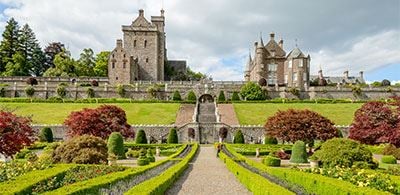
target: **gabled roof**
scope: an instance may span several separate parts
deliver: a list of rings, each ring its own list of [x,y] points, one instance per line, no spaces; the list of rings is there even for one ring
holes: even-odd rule
[[[133,21],[131,26],[136,27],[150,27],[153,25],[142,15],[140,15]]]
[[[297,47],[294,49],[289,53],[287,58],[289,59],[298,58],[306,58],[306,57],[298,47]]]
[[[275,40],[271,39],[265,46],[266,50],[270,53],[272,53],[272,51],[275,51],[275,56],[281,57],[285,57],[286,56],[286,52],[277,44]]]

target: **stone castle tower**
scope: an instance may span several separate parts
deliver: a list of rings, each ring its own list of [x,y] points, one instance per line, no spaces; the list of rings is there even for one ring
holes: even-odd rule
[[[157,81],[164,80],[164,68],[166,60],[166,38],[164,29],[165,23],[164,10],[161,10],[161,16],[151,16],[151,23],[144,17],[144,10],[140,9],[139,12],[139,16],[133,21],[131,25],[122,26],[123,36],[123,40],[117,40],[116,48],[111,53],[108,65],[108,75],[110,84],[128,84],[138,80],[153,81]]]
[[[275,40],[275,34],[271,32],[269,41],[265,46],[261,36],[259,42],[255,42],[254,48],[254,60],[249,54],[249,59],[246,65],[244,75],[245,81],[264,82],[271,86],[280,85],[278,86],[301,87],[309,84],[310,56],[305,56],[297,46],[287,56],[284,48],[282,39],[277,42]]]

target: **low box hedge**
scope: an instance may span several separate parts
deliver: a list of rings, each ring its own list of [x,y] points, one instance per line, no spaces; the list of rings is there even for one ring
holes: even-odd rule
[[[122,172],[118,172],[105,175],[81,182],[74,183],[74,184],[63,187],[51,192],[45,194],[54,195],[64,194],[79,195],[94,194],[98,194],[100,189],[109,187],[114,185],[120,181],[129,180],[138,175],[142,174],[147,171],[163,164],[174,158],[184,151],[187,145],[183,145],[177,152],[166,159],[141,167],[135,168],[130,168]]]
[[[281,163],[281,159],[271,156],[266,156],[266,157],[262,159],[262,163],[267,166],[276,167],[280,167]]]
[[[358,187],[348,182],[315,174],[303,172],[291,169],[276,168],[272,167],[268,167],[260,163],[249,159],[236,152],[233,148],[234,145],[227,144],[226,148],[237,158],[244,158],[246,163],[255,168],[261,171],[265,172],[282,180],[286,181],[290,184],[300,186],[308,192],[306,193],[315,194],[342,194],[346,195],[353,194],[390,194],[385,192],[380,191],[370,188],[362,187]]]
[[[382,163],[391,164],[397,164],[397,160],[394,156],[390,155],[385,155],[387,156],[382,156],[381,161]]]
[[[188,166],[189,162],[192,160],[196,153],[198,149],[198,144],[194,144],[193,146],[192,144],[192,149],[186,157],[178,163],[168,169],[157,176],[151,179],[145,181],[135,186],[125,193],[123,194],[128,195],[146,194],[151,195],[163,195],[168,188],[175,182]]]
[[[32,171],[28,173],[11,180],[0,183],[0,194],[16,194],[21,195],[28,194],[32,194],[32,188],[37,184],[50,178],[58,177],[63,174],[64,174],[70,169],[74,168],[77,165],[67,164],[59,164],[51,168],[43,170],[40,170]]]
[[[280,186],[269,181],[265,178],[255,173],[254,173],[238,164],[232,159],[223,153],[222,154],[221,152],[220,157],[224,162],[229,170],[233,173],[235,174],[235,175],[242,184],[246,186],[246,188],[254,194],[259,195],[269,194],[273,195],[277,194],[281,195],[286,194],[294,194],[294,193]]]

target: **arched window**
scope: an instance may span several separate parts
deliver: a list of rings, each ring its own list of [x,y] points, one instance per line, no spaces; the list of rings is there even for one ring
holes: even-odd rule
[[[126,62],[123,62],[123,67],[125,70],[126,66]]]
[[[148,57],[147,59],[146,57],[146,63],[150,62],[149,61]]]
[[[144,48],[148,47],[147,46],[147,40],[145,40],[144,43]]]
[[[114,70],[115,66],[115,62],[112,62],[112,67]]]
[[[136,47],[137,42],[138,41],[134,40],[134,47]]]

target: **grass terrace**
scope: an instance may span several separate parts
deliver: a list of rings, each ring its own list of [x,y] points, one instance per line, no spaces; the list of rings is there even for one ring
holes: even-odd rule
[[[103,104],[67,103],[1,103],[0,109],[5,108],[11,110],[15,110],[16,115],[31,116],[34,124],[62,124],[67,116],[73,111],[78,111],[84,108],[96,108]],[[125,110],[129,124],[171,124],[175,122],[176,114],[179,108],[180,104],[176,103],[118,103],[116,104],[108,104],[117,106]]]
[[[362,106],[362,103],[346,103],[324,104],[300,103],[291,103],[287,104],[277,103],[235,103],[234,106],[237,116],[241,125],[253,125],[255,124],[264,125],[268,117],[273,116],[278,110],[299,109],[308,109],[317,112],[333,121],[337,125],[350,125],[353,119],[354,112]]]

